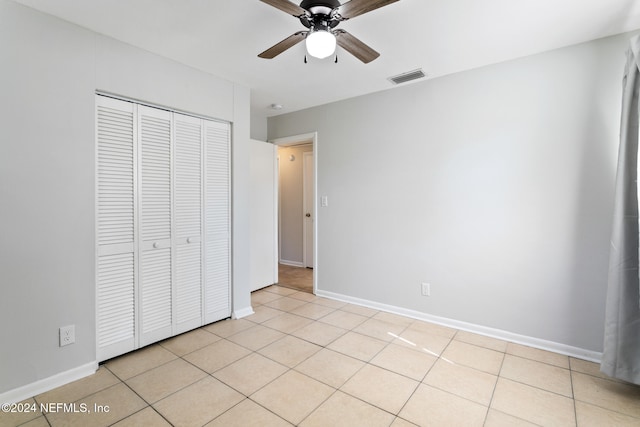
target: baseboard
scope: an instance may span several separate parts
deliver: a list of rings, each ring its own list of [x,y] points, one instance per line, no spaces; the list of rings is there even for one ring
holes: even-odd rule
[[[251,306],[249,306],[238,310],[234,310],[232,314],[232,318],[235,319],[240,319],[251,315],[255,313],[254,312]]]
[[[98,368],[98,361],[91,362],[46,378],[17,388],[0,394],[0,403],[15,403],[48,391],[61,386],[88,376],[94,374]]]
[[[304,267],[304,264],[301,262],[292,261],[284,260],[280,260],[279,263],[280,264],[288,266],[297,267]]]
[[[316,296],[324,297],[366,307],[425,321],[432,323],[507,341],[528,346],[598,363],[600,363],[602,357],[602,353],[550,341],[474,324],[428,314],[409,309],[371,301],[336,293],[320,290],[316,290]]]

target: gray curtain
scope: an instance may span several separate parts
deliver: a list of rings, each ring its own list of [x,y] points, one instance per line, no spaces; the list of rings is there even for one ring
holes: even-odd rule
[[[639,259],[638,170],[639,106],[640,76],[640,35],[631,39],[623,82],[623,95],[620,143],[615,193],[614,218],[611,242],[605,326],[604,349],[601,367],[601,371],[609,376],[640,384],[640,294]]]

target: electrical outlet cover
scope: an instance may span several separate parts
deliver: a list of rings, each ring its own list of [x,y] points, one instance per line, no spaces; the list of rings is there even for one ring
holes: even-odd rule
[[[60,347],[61,347],[75,343],[75,325],[71,325],[67,326],[59,328],[59,343]]]
[[[430,296],[430,284],[428,283],[422,283],[421,286],[421,292],[423,296]]]

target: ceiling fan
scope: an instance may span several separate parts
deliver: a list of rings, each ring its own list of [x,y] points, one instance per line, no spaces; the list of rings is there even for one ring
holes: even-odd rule
[[[342,4],[337,0],[302,0],[299,6],[288,0],[261,0],[261,1],[296,17],[308,30],[299,31],[281,41],[258,55],[260,58],[271,59],[306,39],[307,52],[312,56],[318,58],[325,58],[332,55],[335,51],[336,44],[344,49],[366,64],[377,58],[380,54],[351,34],[341,29],[335,29],[341,22],[393,3],[400,0],[350,0]]]

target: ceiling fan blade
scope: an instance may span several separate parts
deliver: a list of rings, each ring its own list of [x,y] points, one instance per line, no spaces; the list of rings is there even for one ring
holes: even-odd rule
[[[351,34],[343,30],[337,30],[333,33],[336,35],[336,41],[338,45],[366,64],[376,59],[380,54]]]
[[[281,41],[258,55],[258,57],[268,59],[272,59],[286,50],[292,47],[300,42],[306,38],[307,31],[299,31]]]
[[[299,6],[287,0],[259,0],[261,1],[296,17],[306,14],[306,10]]]
[[[340,16],[345,19],[349,19],[363,14],[399,1],[400,0],[351,0],[341,5],[338,9]]]

